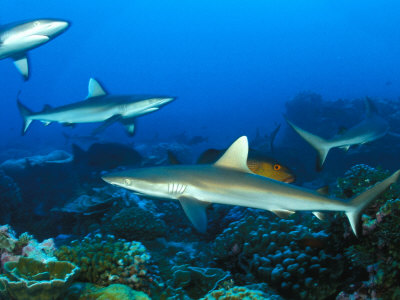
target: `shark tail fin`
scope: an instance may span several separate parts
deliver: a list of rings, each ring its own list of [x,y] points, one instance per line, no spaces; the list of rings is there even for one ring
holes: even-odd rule
[[[364,209],[369,203],[375,199],[383,192],[392,184],[398,180],[400,174],[400,170],[398,170],[384,180],[377,183],[373,186],[359,195],[352,199],[349,204],[350,206],[349,210],[345,212],[349,220],[352,229],[356,236],[357,236],[359,225],[360,215]]]
[[[25,134],[29,126],[33,120],[29,117],[33,114],[33,112],[21,103],[19,99],[17,99],[17,103],[20,114],[23,119],[23,123],[22,134],[23,136]]]
[[[294,124],[288,120],[286,119],[287,123],[308,143],[317,151],[317,155],[316,167],[317,171],[320,171],[328,153],[332,146],[331,145],[327,140],[320,137],[304,130]]]

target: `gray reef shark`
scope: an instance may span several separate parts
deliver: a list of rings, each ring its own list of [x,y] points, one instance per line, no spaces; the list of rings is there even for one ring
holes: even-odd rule
[[[294,124],[288,120],[286,120],[289,125],[308,143],[316,150],[318,155],[316,169],[320,171],[330,149],[337,147],[341,148],[347,151],[352,145],[364,144],[378,139],[388,134],[389,126],[388,122],[378,115],[376,109],[368,97],[365,102],[366,108],[366,118],[358,124],[342,133],[335,136],[328,140],[320,137],[304,130]]]
[[[70,126],[79,123],[83,123],[104,122],[101,126],[94,130],[93,134],[97,133],[116,122],[120,122],[124,124],[129,134],[133,135],[135,128],[135,119],[140,116],[156,111],[161,107],[175,99],[174,97],[165,96],[123,95],[108,95],[96,79],[90,78],[88,87],[89,93],[85,100],[54,108],[46,105],[42,111],[35,113],[31,111],[18,100],[17,102],[20,113],[24,121],[22,135],[26,132],[32,121],[38,120],[47,125],[53,122],[57,122],[67,126]]]
[[[160,198],[180,201],[187,216],[198,231],[205,232],[207,227],[206,207],[211,203],[234,205],[269,210],[281,217],[289,216],[296,211],[309,211],[313,212],[328,211],[344,211],[350,222],[352,230],[356,234],[362,210],[374,199],[399,178],[400,169],[384,180],[347,202],[325,196],[315,191],[277,181],[252,173],[247,166],[248,146],[247,137],[243,136],[234,142],[221,158],[215,164],[186,166],[180,165],[135,169],[108,174],[102,177],[108,183],[131,190],[138,195],[154,198]]]
[[[51,19],[36,19],[38,20],[27,21],[14,23],[2,26],[0,26],[0,59],[9,58],[13,59],[16,67],[26,80],[29,78],[29,69],[28,65],[27,52],[46,43],[61,34],[69,27],[69,23],[67,21]]]

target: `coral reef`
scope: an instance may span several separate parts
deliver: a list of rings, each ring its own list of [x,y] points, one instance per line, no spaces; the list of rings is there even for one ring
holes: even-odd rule
[[[59,299],[77,276],[79,272],[79,268],[68,262],[51,261],[46,263],[43,263],[31,258],[21,257],[18,262],[9,262],[5,263],[4,268],[5,274],[0,276],[0,287],[3,295],[7,293],[11,299],[29,299],[36,300]]]
[[[395,299],[395,295],[400,295],[400,291],[398,284],[400,281],[400,252],[397,245],[400,245],[400,236],[398,232],[398,225],[400,221],[400,184],[395,184],[366,209],[362,217],[362,235],[357,239],[353,239],[345,233],[347,240],[351,239],[351,243],[347,241],[341,243],[346,245],[344,252],[353,273],[354,281],[350,283],[345,292],[341,292],[339,299],[344,299],[348,292],[353,294],[364,295],[368,298],[388,298]],[[389,172],[364,165],[356,165],[346,172],[344,177],[338,179],[338,189],[337,194],[349,197],[353,197],[367,188],[388,176]],[[335,225],[334,222],[331,227]]]
[[[69,163],[73,161],[73,156],[69,153],[62,150],[56,150],[46,155],[39,155],[18,159],[11,159],[4,162],[0,165],[1,168],[7,172],[22,172],[26,170],[26,168],[33,167],[42,167],[48,164],[58,164]]]
[[[110,197],[104,198],[105,197],[90,196],[85,194],[79,196],[71,201],[67,203],[61,208],[53,208],[52,211],[85,215],[92,215],[96,214],[103,213],[111,206],[114,199]]]
[[[166,234],[166,226],[164,222],[158,218],[157,218],[150,212],[138,206],[133,207],[125,208],[113,216],[106,222],[108,231],[117,237],[129,240],[136,240],[140,239],[145,240],[151,240]]]
[[[60,260],[70,261],[80,267],[81,271],[78,280],[85,282],[89,282],[103,286],[107,286],[114,283],[119,283],[127,285],[135,289],[148,292],[149,285],[153,280],[148,271],[150,257],[145,248],[140,242],[128,242],[125,240],[117,239],[110,235],[104,237],[98,233],[92,237],[86,237],[81,241],[73,241],[70,246],[61,246],[55,253],[56,257]]]
[[[1,258],[0,271],[6,262],[16,262],[22,257],[28,257],[43,262],[47,262],[55,260],[54,254],[55,248],[53,239],[44,240],[44,241],[40,243],[27,233],[22,233],[17,239],[15,233],[9,225],[0,226],[0,252]]]
[[[257,289],[252,289],[252,287],[236,286],[229,289],[220,289],[213,291],[209,293],[203,298],[200,300],[239,300],[243,299],[250,300],[262,300],[266,299],[273,300],[284,300],[280,296],[275,294],[271,292],[264,292]]]
[[[217,263],[224,266],[233,273],[235,281],[244,283],[259,282],[267,282],[284,296],[288,295],[300,299],[320,299],[334,294],[339,284],[338,279],[342,275],[343,267],[340,255],[328,254],[328,249],[324,249],[324,242],[328,236],[323,232],[313,232],[311,228],[301,225],[296,225],[294,220],[277,219],[263,215],[258,210],[252,210],[258,217],[250,215],[240,221],[234,222],[217,237],[213,248],[213,252]]]
[[[182,265],[178,266],[174,266],[171,270],[172,274],[172,279],[167,283],[176,289],[180,288],[185,290],[188,296],[192,298],[197,299],[205,294],[210,291],[216,289],[219,284],[224,281],[228,279],[230,276],[229,272],[226,272],[221,269],[215,268],[205,268],[195,267],[188,265]]]
[[[149,296],[142,292],[136,291],[125,285],[119,284],[113,284],[106,287],[101,287],[88,283],[74,283],[69,290],[67,295],[63,298],[66,300],[150,300]]]

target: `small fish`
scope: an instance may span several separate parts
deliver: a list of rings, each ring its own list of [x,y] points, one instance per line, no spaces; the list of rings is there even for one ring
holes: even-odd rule
[[[256,151],[250,149],[247,161],[247,165],[250,170],[256,174],[262,176],[283,182],[287,183],[291,183],[295,181],[295,176],[293,172],[287,167],[283,165],[273,158],[271,158]],[[223,154],[227,150],[209,149],[201,154],[197,162],[199,164],[210,164],[216,162]]]

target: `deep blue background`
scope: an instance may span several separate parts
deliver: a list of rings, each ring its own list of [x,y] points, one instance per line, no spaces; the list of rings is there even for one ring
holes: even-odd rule
[[[25,84],[9,59],[0,61],[0,94],[1,146],[6,147],[19,145],[40,148],[62,147],[63,143],[61,132],[88,133],[92,125],[81,125],[74,129],[53,125],[45,128],[40,124],[34,124],[25,137],[20,137],[21,121],[15,102],[18,90],[22,88],[21,101],[36,112],[46,104],[55,106],[77,101],[86,97],[88,79],[92,76],[99,79],[110,93],[146,93],[179,96],[178,100],[155,113],[141,118],[138,123],[136,139],[140,140],[158,133],[164,138],[185,131],[190,135],[200,134],[212,137],[209,141],[225,145],[242,134],[254,135],[257,126],[267,131],[276,121],[281,122],[284,103],[301,91],[309,90],[322,94],[325,99],[350,98],[367,96],[397,98],[400,94],[400,1],[298,1],[278,0],[274,1],[176,0],[109,1],[47,0],[33,1],[21,0],[1,0],[0,24],[19,20],[48,17],[66,19],[72,22],[70,29],[55,40],[30,52],[31,79]],[[105,132],[111,140],[127,141],[122,125],[114,125]]]

